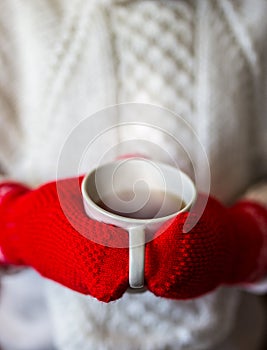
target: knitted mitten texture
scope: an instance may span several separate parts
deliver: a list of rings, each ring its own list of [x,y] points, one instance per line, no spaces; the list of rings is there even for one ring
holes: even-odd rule
[[[82,178],[60,180],[59,184],[64,193],[64,212],[59,199],[57,182],[48,183],[35,190],[31,190],[22,185],[14,183],[3,183],[0,188],[1,192],[0,209],[0,244],[3,264],[30,265],[43,275],[83,294],[89,294],[102,301],[108,302],[120,298],[128,287],[128,248],[114,248],[96,243],[84,237],[89,229],[90,235],[101,236],[107,243],[117,241],[119,247],[128,242],[128,235],[122,229],[91,220],[84,212],[79,184]],[[145,279],[148,289],[158,296],[176,299],[188,299],[204,294],[223,284],[235,284],[250,283],[259,279],[265,275],[267,270],[267,260],[265,252],[267,231],[267,212],[263,207],[251,202],[240,202],[230,209],[226,208],[215,199],[210,197],[202,217],[190,231],[186,232],[187,220],[194,220],[196,213],[182,213],[171,222],[166,223],[156,235],[154,239],[146,244],[145,271]]]

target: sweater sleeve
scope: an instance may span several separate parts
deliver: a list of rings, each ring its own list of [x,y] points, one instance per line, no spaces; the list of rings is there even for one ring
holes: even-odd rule
[[[3,1],[0,5],[0,184],[4,181],[10,181],[13,165],[15,160],[18,156],[19,145],[21,141],[22,130],[21,123],[19,120],[17,92],[19,84],[18,71],[15,61],[16,53],[16,48],[14,35],[12,35],[12,31],[14,16],[7,1]],[[19,269],[4,265],[0,246],[0,276],[7,273],[13,273]],[[8,18],[10,18],[10,25],[8,25]]]
[[[0,173],[10,174],[12,169],[12,165],[18,157],[19,151],[19,145],[23,138],[23,124],[20,115],[21,105],[19,97],[22,93],[21,77],[19,72],[19,68],[22,63],[18,58],[17,51],[16,37],[14,33],[15,27],[15,15],[13,14],[12,7],[9,2],[3,1],[0,5]]]
[[[259,157],[254,164],[255,168],[259,168],[261,171],[260,175],[261,179],[265,179],[267,183],[267,43],[265,39],[267,34],[267,27],[264,33],[264,41],[263,41],[259,56],[260,66],[260,74],[261,76],[259,98],[258,96],[257,100],[259,114],[259,122],[257,126],[257,131],[258,149],[258,153]]]

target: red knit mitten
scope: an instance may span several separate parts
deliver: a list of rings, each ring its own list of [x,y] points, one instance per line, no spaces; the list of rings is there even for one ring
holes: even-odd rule
[[[124,293],[128,286],[128,249],[106,247],[89,240],[76,231],[70,223],[62,209],[58,196],[58,183],[52,182],[32,191],[18,184],[7,183],[0,186],[0,247],[6,263],[31,266],[44,276],[54,280],[76,291],[96,297],[100,300],[107,302],[118,298]],[[78,182],[80,179],[75,178],[59,181],[60,189],[63,189],[65,194],[64,203],[69,203],[68,214],[75,226],[81,232],[86,232],[87,230],[108,240],[124,235],[121,229],[94,221],[88,218],[83,209],[83,204]],[[128,239],[127,232],[124,239]]]
[[[201,218],[192,230],[186,234],[183,229],[189,213],[181,214],[168,226],[166,230],[153,241],[149,242],[146,247],[146,280],[149,288],[155,295],[178,299],[186,299],[196,297],[210,291],[223,284],[245,284],[254,282],[267,275],[267,210],[255,203],[249,202],[240,202],[230,209],[226,208],[213,198],[209,197],[205,210]],[[192,215],[190,220],[194,220],[194,212]]]

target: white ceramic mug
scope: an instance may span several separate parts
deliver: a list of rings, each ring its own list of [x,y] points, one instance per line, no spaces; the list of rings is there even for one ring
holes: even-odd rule
[[[129,234],[129,284],[131,288],[142,288],[144,285],[144,273],[145,243],[150,240],[163,223],[190,209],[196,198],[196,189],[192,181],[188,176],[178,169],[169,165],[141,158],[128,158],[130,159],[118,160],[101,166],[87,174],[83,180],[82,185],[82,192],[85,210],[88,216],[95,220],[120,227],[126,229]],[[150,191],[158,191],[175,195],[183,200],[184,206],[179,210],[163,216],[157,215],[157,217],[147,219],[133,218],[127,217],[127,213],[135,212],[138,209],[142,210],[142,205],[147,201]],[[125,191],[130,191],[134,194],[138,185],[142,187],[144,195],[142,199],[134,195],[133,199],[126,201],[122,199],[119,194]],[[113,212],[113,213],[99,206],[99,200],[107,197],[112,198],[113,205],[112,208],[121,213],[123,210],[123,216]]]

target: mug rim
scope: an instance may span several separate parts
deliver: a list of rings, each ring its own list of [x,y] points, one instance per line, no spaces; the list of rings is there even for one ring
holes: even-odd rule
[[[166,163],[160,162],[152,162],[156,165],[166,167],[175,170],[181,174],[188,182],[190,184],[193,191],[193,195],[190,201],[180,210],[170,215],[162,216],[158,218],[144,219],[130,218],[109,212],[98,205],[92,200],[88,193],[86,189],[87,182],[90,177],[97,169],[105,167],[115,163],[119,163],[123,160],[116,160],[102,165],[101,167],[95,168],[93,170],[86,174],[82,181],[81,190],[83,198],[86,202],[86,204],[92,207],[100,213],[112,219],[129,224],[134,224],[139,225],[137,224],[154,223],[159,223],[162,221],[166,221],[173,218],[179,214],[187,211],[194,203],[196,199],[196,195],[197,195],[195,186],[193,182],[189,176],[181,170],[174,167]],[[132,159],[144,159],[142,158],[136,157]]]

